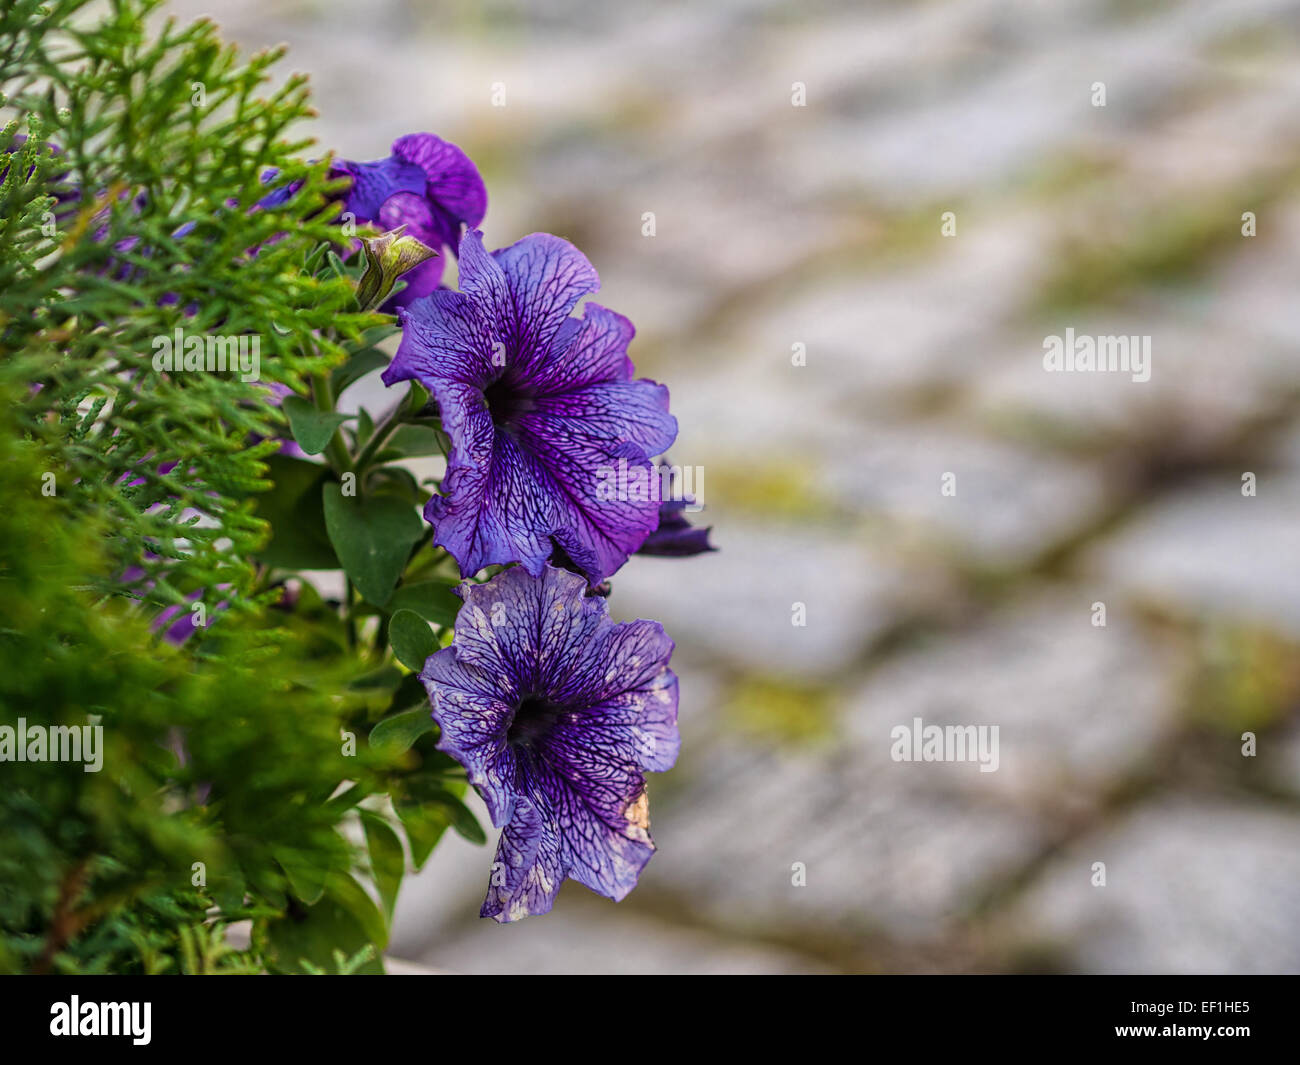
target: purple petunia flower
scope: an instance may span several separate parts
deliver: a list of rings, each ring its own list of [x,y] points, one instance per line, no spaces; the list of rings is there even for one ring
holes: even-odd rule
[[[650,482],[657,474],[649,457],[664,452],[676,437],[677,422],[668,412],[668,389],[649,380],[635,380],[626,349],[635,331],[627,318],[589,302],[581,319],[568,317],[578,300],[600,287],[596,271],[567,240],[536,233],[489,256],[478,231],[469,231],[460,244],[461,293],[438,290],[400,313],[403,337],[394,360],[382,377],[386,384],[416,378],[432,392],[451,443],[444,493],[429,500],[424,513],[435,529],[435,543],[448,549],[468,577],[486,565],[519,561],[536,577],[558,545],[595,584],[619,568],[658,524],[658,497]]]
[[[661,503],[658,528],[646,538],[636,553],[642,555],[666,557],[685,557],[716,550],[708,541],[711,527],[692,527],[683,513],[692,500],[667,500]]]
[[[333,177],[348,175],[353,181],[344,198],[344,210],[354,214],[358,222],[372,223],[387,231],[406,224],[407,233],[433,249],[458,247],[463,224],[474,228],[481,222],[487,207],[486,189],[476,167],[459,147],[426,132],[402,137],[393,143],[389,158],[368,162],[336,161],[331,170]],[[390,312],[436,290],[441,282],[443,259],[435,256],[403,275],[407,286],[384,306]]]
[[[503,828],[482,913],[502,923],[548,911],[566,876],[617,902],[630,892],[655,848],[650,836],[644,771],[671,769],[678,755],[677,678],[667,665],[674,645],[657,622],[614,623],[603,599],[586,597],[587,583],[581,576],[547,566],[538,578],[511,566],[484,585],[462,585],[463,606],[457,618],[452,644],[430,656],[420,677],[432,698],[432,715],[442,731],[437,747],[461,763],[486,803],[494,825]]]

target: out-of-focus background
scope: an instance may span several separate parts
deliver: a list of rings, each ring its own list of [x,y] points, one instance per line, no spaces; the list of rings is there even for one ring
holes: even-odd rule
[[[333,0],[176,0],[178,15],[211,14],[234,41],[255,48],[283,41],[314,83],[320,146],[352,159],[382,158],[397,135],[426,129],[461,144],[489,185],[488,246],[543,229],[573,239],[602,273],[600,301],[631,317],[640,330],[631,352],[641,374],[668,383],[681,430],[672,461],[705,469],[702,496],[721,552],[688,560],[636,559],[614,579],[616,614],[661,619],[678,644],[683,752],[678,768],[650,783],[657,853],[632,896],[617,907],[569,883],[551,915],[504,927],[476,918],[491,854],[450,837],[402,894],[392,955],[450,972],[1300,971],[1300,201],[1300,3],[1295,0],[896,0],[878,3]],[[923,722],[1000,726],[1000,767],[891,761],[891,728]],[[1071,327],[1078,334],[1151,336],[1152,376],[1044,372],[1043,339]]]

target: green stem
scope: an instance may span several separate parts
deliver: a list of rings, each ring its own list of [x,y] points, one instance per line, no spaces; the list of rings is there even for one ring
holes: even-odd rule
[[[355,467],[360,477],[398,427],[406,421],[406,398],[395,405],[375,428],[370,438],[357,456]]]
[[[312,395],[316,408],[323,412],[330,413],[334,412],[335,400],[328,372],[321,372],[313,375]],[[352,468],[350,457],[344,445],[340,431],[336,429],[326,449],[325,455],[335,472],[341,474]]]
[[[345,576],[344,598],[343,602],[345,626],[349,649],[355,653],[358,642],[357,628],[354,613],[354,608],[356,599],[351,579]]]

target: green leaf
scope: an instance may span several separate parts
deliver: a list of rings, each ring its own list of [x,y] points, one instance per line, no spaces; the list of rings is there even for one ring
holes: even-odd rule
[[[374,605],[381,606],[387,601],[404,568],[411,548],[422,536],[423,524],[413,507],[400,500],[378,496],[364,501],[359,497],[344,495],[340,484],[330,483],[323,487],[324,510],[326,529],[345,571],[363,598]]]
[[[358,448],[362,447],[372,436],[374,429],[374,420],[365,408],[361,408],[358,417],[358,423],[355,433],[355,441]]]
[[[370,794],[369,789],[361,784],[353,782],[342,791],[328,799],[325,804],[325,808],[337,818],[350,810]]]
[[[422,735],[430,731],[435,727],[428,707],[414,708],[383,719],[375,725],[370,734],[369,740],[371,747],[383,749],[384,753],[394,756],[405,752]]]
[[[323,895],[329,870],[312,860],[317,856],[290,848],[280,847],[273,851],[275,857],[285,872],[294,895],[309,905],[315,904]]]
[[[350,875],[339,874],[331,878],[329,885],[329,896],[337,901],[355,917],[365,932],[367,939],[381,949],[388,944],[388,926],[383,914],[370,896],[358,882]]]
[[[395,800],[394,804],[404,824],[409,824],[403,812],[415,810],[431,822],[448,825],[470,842],[480,845],[486,843],[486,834],[473,814],[460,798],[456,791],[463,791],[466,783],[462,780],[457,784],[444,778],[425,776],[414,776],[406,780],[407,792],[400,804]]]
[[[422,671],[427,660],[437,649],[436,641],[427,621],[413,610],[400,608],[391,618],[389,626],[389,642],[399,662],[417,674]]]
[[[267,457],[268,476],[274,483],[270,490],[254,497],[256,514],[271,525],[272,535],[269,543],[259,553],[258,557],[269,565],[289,569],[338,569],[340,564],[326,532],[322,504],[322,487],[332,477],[328,467],[279,454]]]
[[[216,875],[212,880],[212,885],[209,892],[215,903],[225,915],[233,914],[243,909],[246,887],[242,874],[237,868],[233,868],[228,873]]]
[[[292,395],[285,398],[282,405],[288,417],[294,438],[305,453],[312,455],[320,454],[327,448],[338,426],[355,416],[317,410],[311,403],[299,396]]]
[[[393,694],[386,713],[392,713],[410,709],[425,708],[429,705],[429,697],[418,675],[414,673],[407,673],[403,677]]]
[[[403,674],[396,666],[388,663],[373,671],[360,675],[350,683],[349,687],[358,690],[368,690],[388,688],[395,688],[407,674]]]
[[[329,243],[322,241],[316,245],[316,246],[304,261],[303,272],[307,274],[314,274],[325,253],[330,247]]]
[[[406,397],[405,408],[409,416],[415,416],[431,403],[431,396],[428,390],[417,381],[412,380],[409,384],[408,392]]]
[[[446,809],[452,825],[456,832],[468,841],[477,845],[484,845],[487,840],[486,834],[469,808],[455,795],[449,791],[440,789],[429,794],[429,798]]]
[[[393,795],[394,808],[405,829],[413,863],[417,872],[421,869],[451,823],[450,813],[445,807],[419,801],[405,795]]]
[[[410,471],[401,466],[387,465],[376,468],[372,473],[371,487],[376,492],[405,499],[413,505],[422,504],[428,497],[429,493],[422,490],[418,482]],[[382,458],[382,453],[375,461],[390,461]]]
[[[373,347],[387,339],[400,333],[401,329],[393,319],[389,318],[386,322],[363,330],[360,338],[362,346]]]
[[[349,276],[347,268],[340,257],[331,249],[326,252],[326,259],[330,268],[337,276],[345,278]]]
[[[449,818],[439,810],[426,810],[404,803],[394,803],[395,808],[406,832],[414,867],[417,872],[422,869],[426,861],[449,826]]]
[[[406,458],[439,455],[443,453],[442,436],[438,429],[430,425],[410,423],[400,426],[385,445],[383,453],[387,461]]]
[[[331,383],[334,394],[338,396],[352,384],[364,376],[388,365],[390,357],[379,349],[371,347],[356,351],[345,363],[334,370],[331,375]]]
[[[269,922],[266,927],[269,960],[276,971],[283,973],[302,973],[304,961],[328,972],[334,971],[336,950],[350,957],[370,943],[381,949],[387,938],[383,917],[370,899],[351,877],[338,876],[331,880],[328,892],[316,904],[306,908],[292,910],[283,917]],[[383,974],[382,962],[377,957],[359,969],[363,974]]]
[[[385,606],[395,614],[403,610],[412,611],[425,620],[444,628],[452,626],[463,603],[454,591],[459,582],[436,578],[402,585]]]
[[[378,815],[369,811],[363,811],[361,817],[370,857],[372,873],[383,902],[387,918],[391,921],[396,900],[405,869],[405,855],[400,838],[387,821]]]

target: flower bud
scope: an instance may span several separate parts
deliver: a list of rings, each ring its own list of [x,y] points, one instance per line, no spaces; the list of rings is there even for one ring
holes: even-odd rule
[[[370,310],[381,305],[388,297],[400,276],[429,259],[435,257],[438,253],[414,237],[405,234],[406,225],[377,236],[362,239],[367,265],[358,285],[357,298],[363,310]]]

